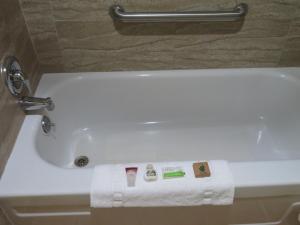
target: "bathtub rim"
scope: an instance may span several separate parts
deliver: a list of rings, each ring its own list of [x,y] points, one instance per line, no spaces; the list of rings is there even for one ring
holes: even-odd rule
[[[150,79],[154,79],[160,77],[183,77],[179,72],[187,72],[184,76],[189,78],[201,76],[207,77],[212,76],[222,76],[226,75],[237,76],[247,76],[255,74],[258,75],[271,76],[283,79],[296,79],[299,83],[300,87],[300,67],[278,67],[276,68],[266,67],[264,68],[228,68],[206,69],[189,69],[167,70],[151,70],[129,71],[113,71],[91,72],[77,72],[55,73],[46,73],[42,74],[41,78],[37,87],[35,95],[41,97],[47,97],[51,95],[57,88],[60,88],[70,81],[77,81],[83,79],[93,79],[97,78],[106,79],[120,79],[135,78],[139,79],[143,78]],[[60,78],[58,83],[57,78]]]

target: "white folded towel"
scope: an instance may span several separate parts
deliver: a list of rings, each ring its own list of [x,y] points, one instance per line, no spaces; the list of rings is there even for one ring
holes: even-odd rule
[[[90,202],[91,200],[91,207],[105,208],[116,207],[146,207],[169,206],[187,206],[210,205],[228,205],[233,203],[234,193],[234,186],[233,177],[226,161],[218,160],[213,161],[208,161],[211,173],[211,177],[199,178],[195,178],[193,168],[193,162],[170,162],[152,163],[158,174],[158,180],[148,182],[144,180],[144,175],[146,171],[146,167],[148,163],[123,164],[105,165],[100,165],[95,167],[92,180]],[[179,167],[183,168],[186,175],[180,178],[162,179],[162,168],[167,167]],[[126,167],[138,167],[135,185],[134,187],[127,187]]]

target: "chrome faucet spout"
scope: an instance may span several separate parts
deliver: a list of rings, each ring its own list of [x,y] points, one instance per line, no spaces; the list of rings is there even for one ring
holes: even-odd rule
[[[3,64],[0,67],[0,76],[4,78],[7,87],[10,92],[14,97],[18,98],[18,102],[24,111],[28,112],[29,111],[34,111],[44,109],[50,111],[54,110],[55,105],[50,97],[46,98],[31,97],[32,94],[29,80],[22,70],[21,66],[18,61],[14,56],[7,56],[4,60]]]
[[[46,98],[30,97],[26,96],[19,98],[19,102],[22,108],[27,111],[38,110],[42,109],[46,109],[49,111],[50,111],[54,110],[55,106],[51,98],[50,97]]]

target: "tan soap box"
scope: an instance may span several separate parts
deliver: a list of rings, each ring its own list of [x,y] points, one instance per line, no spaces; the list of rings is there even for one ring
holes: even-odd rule
[[[211,174],[208,162],[196,162],[198,163],[193,163],[193,166],[194,174],[196,178],[209,177],[211,176]]]

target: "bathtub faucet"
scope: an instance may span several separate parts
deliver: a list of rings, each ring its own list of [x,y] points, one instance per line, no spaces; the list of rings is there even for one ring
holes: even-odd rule
[[[29,80],[26,76],[22,70],[20,65],[17,59],[13,56],[9,56],[4,59],[3,63],[0,67],[0,74],[3,78],[8,89],[14,97],[15,96],[18,100],[18,102],[24,111],[33,111],[37,110],[46,109],[50,111],[54,110],[54,103],[50,97],[46,98],[32,97],[32,93],[30,85]]]
[[[49,111],[50,111],[54,110],[55,106],[51,98],[50,97],[44,98],[32,97],[24,96],[19,99],[19,103],[24,110],[28,111],[35,110],[46,109]]]

